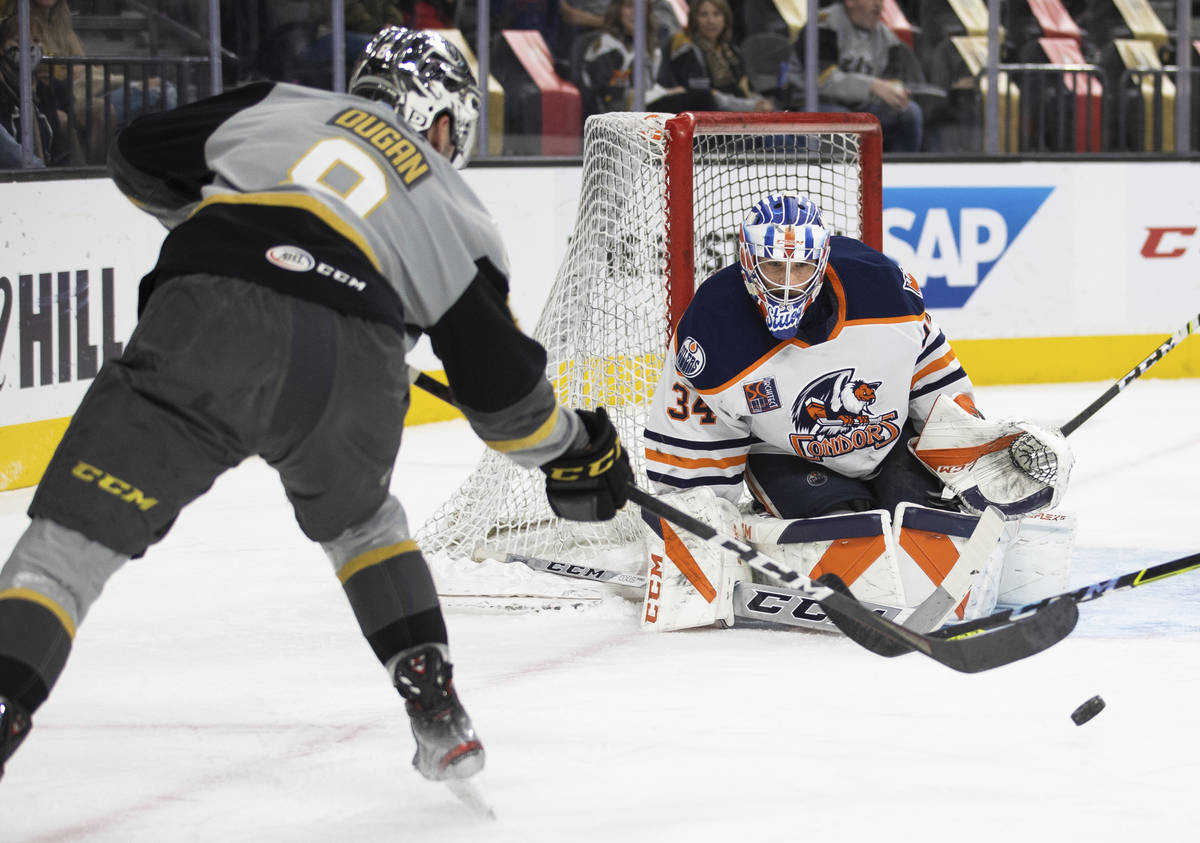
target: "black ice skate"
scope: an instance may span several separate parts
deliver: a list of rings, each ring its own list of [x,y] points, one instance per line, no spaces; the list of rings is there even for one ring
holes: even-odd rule
[[[452,686],[452,666],[448,659],[448,649],[444,644],[430,643],[408,649],[394,657],[391,664],[394,683],[405,700],[417,748],[412,764],[427,779],[438,781],[468,778],[484,767],[485,753],[470,720]]]
[[[14,752],[25,737],[31,727],[31,720],[27,711],[17,703],[10,701],[5,697],[0,696],[0,779],[3,775],[5,763]]]

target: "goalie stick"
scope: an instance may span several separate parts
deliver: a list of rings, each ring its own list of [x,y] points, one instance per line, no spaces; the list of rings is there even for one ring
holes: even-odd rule
[[[734,552],[751,567],[770,576],[818,602],[841,631],[857,644],[879,655],[892,658],[915,650],[950,668],[967,673],[981,672],[1025,658],[1052,646],[1071,632],[1078,618],[1076,604],[1069,600],[1053,600],[994,632],[952,640],[919,633],[881,617],[856,600],[838,577],[829,573],[815,582],[762,553],[747,543],[719,533],[715,529],[631,484],[627,489],[630,500],[644,509],[690,532],[708,543]]]
[[[972,636],[1018,621],[1029,613],[1034,612],[1052,602],[1070,601],[1075,604],[1092,601],[1114,591],[1138,587],[1176,575],[1200,569],[1200,552],[1157,565],[1104,580],[1031,604],[998,612],[974,620],[947,626],[933,633],[935,637],[953,640],[962,640],[964,636]]]
[[[1004,528],[1004,519],[997,509],[989,506],[980,517],[957,561],[931,595],[924,600],[902,624],[906,627],[922,633],[940,628],[946,620],[971,589],[976,575],[985,568],[989,557],[994,550]]]
[[[758,552],[750,545],[735,538],[721,535],[710,526],[658,499],[631,483],[627,488],[629,499],[644,509],[692,533],[703,540],[734,552],[751,567],[776,579],[818,602],[842,632],[861,646],[881,656],[892,657],[916,651],[957,671],[968,673],[981,672],[1022,659],[1046,649],[1066,637],[1073,629],[1078,619],[1078,611],[1073,600],[1052,601],[992,632],[957,640],[939,638],[907,629],[878,615],[857,601],[838,577],[829,573],[816,582]],[[410,382],[440,399],[453,404],[450,388],[410,366]]]

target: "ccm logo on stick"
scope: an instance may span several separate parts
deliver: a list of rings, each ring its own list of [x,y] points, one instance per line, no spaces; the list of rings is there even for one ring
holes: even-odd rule
[[[649,573],[647,594],[645,604],[645,623],[656,623],[659,611],[659,599],[661,595],[662,583],[662,568],[663,560],[661,556],[651,554],[652,563]]]

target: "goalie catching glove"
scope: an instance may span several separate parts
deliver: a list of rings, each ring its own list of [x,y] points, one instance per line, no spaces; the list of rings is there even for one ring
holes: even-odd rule
[[[914,455],[948,487],[970,511],[978,513],[990,506],[996,506],[1007,520],[1055,508],[1066,491],[1074,456],[1065,439],[1059,432],[1014,419],[993,422],[984,419],[944,393],[935,401],[920,435],[909,444]]]
[[[574,521],[607,521],[627,502],[627,489],[633,477],[627,455],[604,408],[599,406],[595,411],[575,410],[588,434],[585,446],[570,450],[540,467],[547,476],[545,492],[554,515]]]

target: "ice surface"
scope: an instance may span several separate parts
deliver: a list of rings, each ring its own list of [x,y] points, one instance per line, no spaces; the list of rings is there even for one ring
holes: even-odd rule
[[[1041,655],[985,674],[961,675],[915,654],[887,661],[831,634],[741,629],[649,634],[638,630],[635,605],[612,596],[557,611],[491,614],[447,601],[457,684],[490,754],[480,782],[500,819],[483,820],[410,769],[412,745],[401,703],[361,637],[322,552],[304,540],[269,468],[252,460],[229,473],[182,517],[166,540],[116,575],[81,629],[66,672],[0,784],[0,841],[572,841],[1039,841],[1065,834],[1078,841],[1195,840],[1200,770],[1200,571],[1084,604],[1076,634]],[[1078,462],[1064,506],[1081,516],[1073,583],[1082,584],[1193,552],[1200,546],[1200,381],[1139,381],[1070,437]],[[408,430],[393,486],[415,526],[431,513],[473,466],[481,449],[462,422]],[[1024,415],[1037,422],[1063,422],[1105,389],[1106,383],[980,389],[979,405],[989,416]],[[449,593],[472,585],[537,591],[540,576],[505,565],[438,564],[438,584]],[[21,535],[31,492],[0,493],[0,555]],[[1094,693],[1109,704],[1094,720],[1077,728],[1069,713]]]

